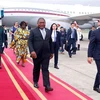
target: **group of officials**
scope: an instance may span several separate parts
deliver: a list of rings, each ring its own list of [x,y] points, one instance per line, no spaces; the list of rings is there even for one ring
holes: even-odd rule
[[[12,37],[10,47],[11,48],[13,49],[16,56],[16,60],[17,64],[19,64],[21,60],[22,64],[23,68],[24,67],[24,63],[27,55],[28,54],[27,47],[27,46],[29,47],[30,55],[33,59],[34,66],[33,73],[33,78],[34,86],[35,88],[39,88],[38,82],[40,73],[40,68],[42,69],[43,79],[43,83],[46,92],[51,91],[53,91],[53,89],[50,85],[49,73],[48,66],[49,68],[49,63],[50,59],[54,56],[54,68],[59,69],[58,64],[58,55],[59,49],[60,47],[60,51],[63,52],[63,44],[66,43],[67,43],[67,45],[68,51],[70,58],[72,53],[71,51],[76,54],[76,47],[77,35],[75,27],[74,29],[75,24],[73,23],[71,23],[71,28],[69,28],[68,33],[69,34],[64,34],[66,33],[62,26],[62,30],[58,31],[57,32],[58,27],[56,23],[53,23],[51,26],[50,30],[46,28],[45,27],[46,23],[44,18],[39,18],[37,22],[37,27],[29,31],[28,30],[26,27],[27,27],[27,23],[24,21],[21,22],[19,27],[18,22],[15,22],[15,23],[10,32],[10,33]],[[2,26],[2,29],[0,33],[2,37],[1,36],[0,53],[1,55],[2,51],[1,49],[4,47],[4,29]],[[28,46],[27,44],[28,42]]]
[[[48,70],[50,59],[54,57],[54,68],[55,68],[59,69],[58,64],[58,56],[59,46],[62,53],[64,51],[63,47],[63,43],[65,42],[70,59],[72,56],[72,54],[76,54],[77,47],[76,49],[76,43],[78,40],[77,32],[80,32],[78,25],[75,27],[75,23],[71,23],[71,27],[70,27],[64,37],[64,32],[63,28],[60,32],[56,30],[58,28],[56,23],[53,23],[51,26],[50,30],[46,28],[45,27],[46,23],[44,18],[39,18],[37,22],[37,27],[31,30],[30,33],[26,30],[27,23],[23,21],[20,24],[20,28],[17,28],[14,36],[12,42],[15,42],[16,56],[16,61],[19,65],[19,59],[22,59],[22,64],[23,66],[24,62],[23,60],[26,59],[27,54],[27,50],[26,50],[27,46],[27,42],[28,42],[28,46],[29,48],[30,54],[33,59],[34,66],[33,71],[33,77],[34,87],[39,89],[38,80],[39,82],[40,68],[42,69],[43,80],[43,84],[45,88],[45,92],[53,91],[53,89],[50,84],[49,74],[49,70]],[[99,31],[100,33],[100,28],[98,27],[99,28],[95,30],[91,32],[91,33],[88,50],[88,62],[90,63],[92,62],[92,58],[94,58],[95,61],[97,66],[97,73],[93,89],[99,93],[100,93],[100,87],[99,89],[100,83],[100,38]],[[1,25],[0,30],[0,69],[1,67],[1,57],[2,49],[4,46],[5,39],[4,38],[4,29]],[[78,43],[78,51],[80,48],[80,43]],[[26,51],[23,53],[23,48],[21,48],[25,46],[24,50]],[[100,22],[98,22],[99,27],[100,26]],[[65,39],[63,38],[66,37]]]

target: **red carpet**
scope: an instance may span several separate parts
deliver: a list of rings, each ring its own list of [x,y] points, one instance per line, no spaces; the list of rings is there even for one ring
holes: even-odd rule
[[[39,88],[40,89],[36,89],[33,87],[32,74],[33,67],[31,63],[32,61],[30,60],[25,63],[25,67],[20,66],[22,65],[17,65],[15,59],[16,61],[16,58],[11,49],[7,49],[6,48],[5,53],[2,57],[6,62],[6,63],[8,66],[13,75],[24,92],[29,99],[30,100],[42,100],[40,99],[45,100],[92,100],[91,98],[80,92],[68,84],[62,81],[56,77],[54,75],[50,74],[50,79],[51,85],[54,89],[54,91],[53,92],[45,93],[42,80],[42,76],[40,73]],[[11,89],[15,89],[12,93],[15,94],[12,96],[16,95],[16,91],[17,93],[19,98],[17,100],[22,100],[21,96],[19,94],[14,86],[15,85],[10,85],[13,86]],[[10,78],[8,78],[10,77],[6,75],[6,77],[9,77],[6,79],[7,81],[6,83],[5,80],[3,84],[7,85],[7,87],[10,83],[7,82],[10,81],[11,82],[12,82]],[[6,73],[7,75],[7,73],[4,69],[3,67],[2,71],[4,71],[2,76],[4,75],[5,76],[5,74],[4,73]],[[0,75],[1,79],[0,77],[0,83],[3,80],[1,76]],[[8,99],[11,100],[16,100],[16,97],[15,99]],[[0,98],[2,94],[0,91]],[[8,100],[6,99],[0,99],[3,100]],[[7,92],[8,92],[7,90],[4,94]],[[6,88],[4,87],[3,87],[4,89]],[[31,61],[30,63],[28,62]],[[1,86],[0,88],[1,90]]]
[[[5,69],[3,65],[1,66],[4,68],[0,69],[0,100],[22,100],[21,96],[20,95],[16,89],[13,83],[8,75],[8,74]]]

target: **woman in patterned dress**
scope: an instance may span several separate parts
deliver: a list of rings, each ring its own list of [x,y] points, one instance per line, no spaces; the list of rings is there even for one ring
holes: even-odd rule
[[[19,62],[22,61],[22,65],[24,68],[24,63],[28,52],[27,48],[28,46],[27,42],[28,44],[28,40],[29,32],[26,28],[27,25],[25,21],[22,21],[20,24],[20,28],[18,28],[15,32],[14,38],[15,42],[16,50],[16,60],[17,64],[21,63]]]

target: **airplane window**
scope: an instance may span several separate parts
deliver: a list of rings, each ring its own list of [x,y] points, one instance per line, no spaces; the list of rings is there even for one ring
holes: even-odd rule
[[[38,11],[40,10],[36,10],[34,11]]]

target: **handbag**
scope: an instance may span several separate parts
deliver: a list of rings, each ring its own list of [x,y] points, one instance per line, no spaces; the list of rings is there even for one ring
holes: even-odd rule
[[[65,50],[68,51],[69,49],[68,43],[65,43]]]

